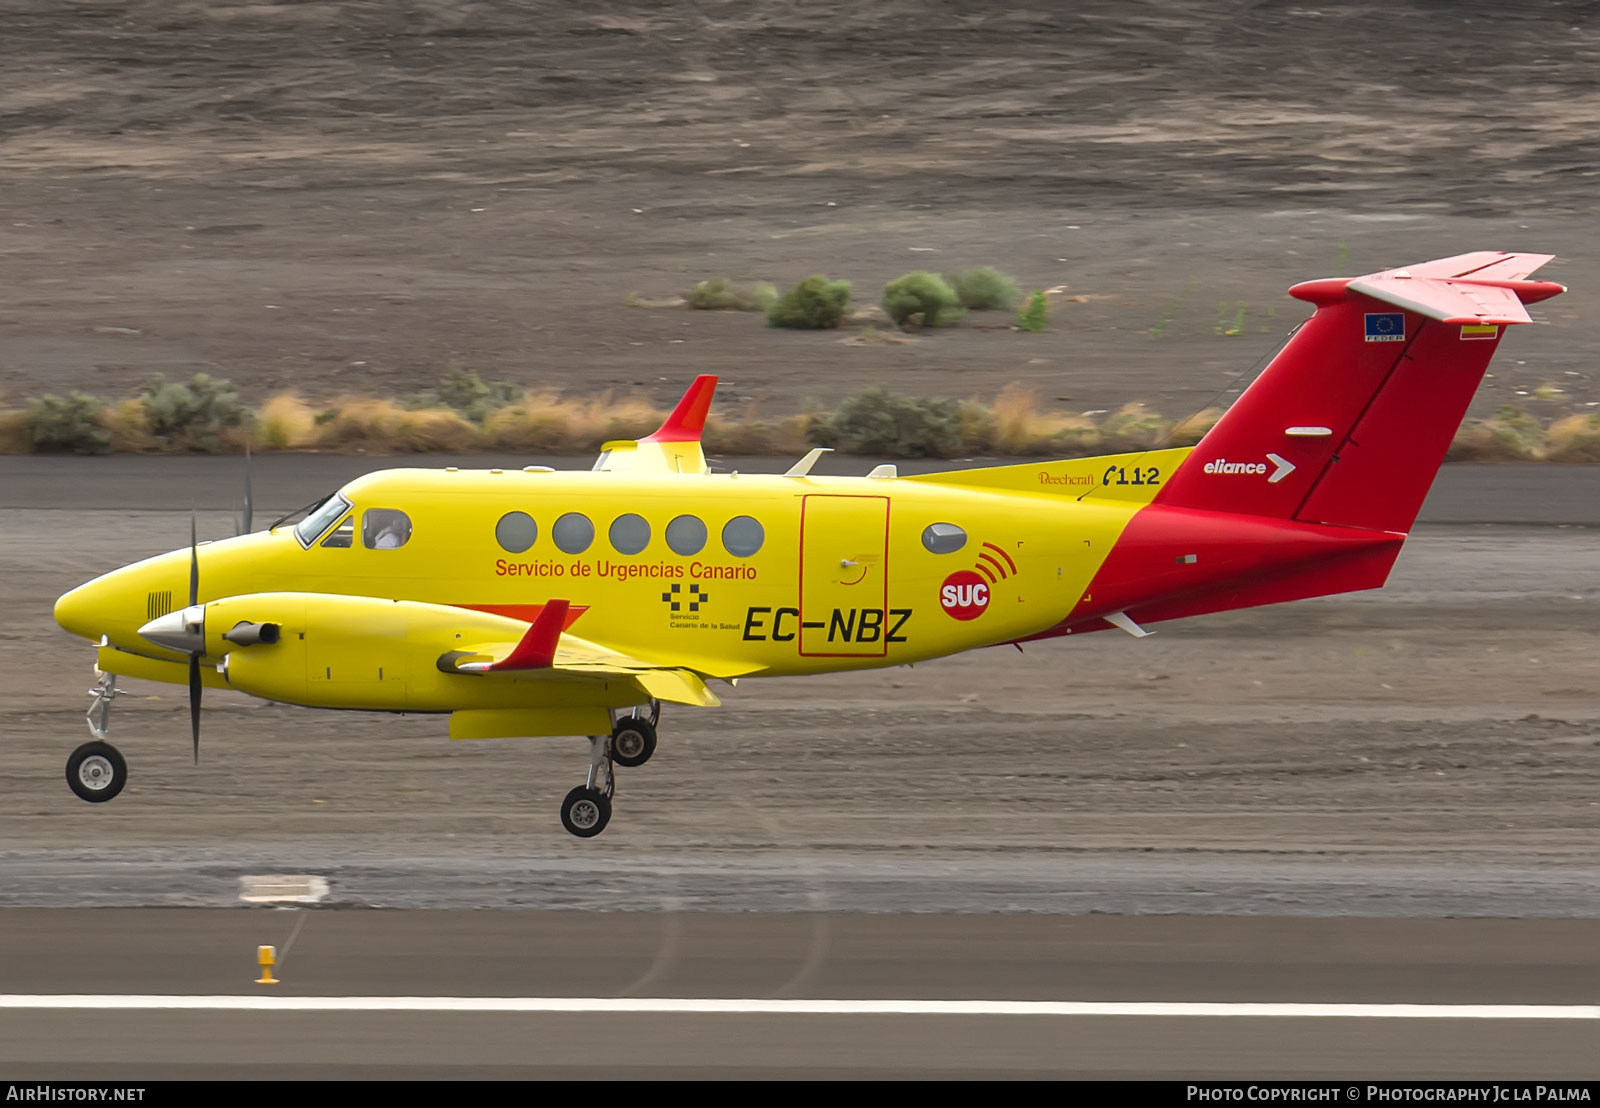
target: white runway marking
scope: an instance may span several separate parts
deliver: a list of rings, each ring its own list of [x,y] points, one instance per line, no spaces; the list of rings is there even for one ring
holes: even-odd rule
[[[1417,1019],[1600,1020],[1600,1005],[1433,1004],[1190,1002],[1106,1002],[975,1000],[897,1000],[457,997],[413,996],[132,995],[0,994],[0,1009],[266,1011],[667,1014],[1039,1016],[1081,1016]]]

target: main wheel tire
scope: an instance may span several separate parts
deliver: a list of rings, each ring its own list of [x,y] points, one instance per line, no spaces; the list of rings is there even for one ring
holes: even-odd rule
[[[655,727],[644,717],[624,717],[617,722],[612,733],[612,758],[615,763],[628,768],[641,766],[650,760],[657,747],[657,735]]]
[[[85,801],[97,803],[109,801],[119,794],[126,782],[127,772],[125,760],[116,748],[105,742],[93,741],[76,748],[68,759],[66,767],[66,776],[69,786],[76,795]]]
[[[577,786],[569,792],[562,803],[561,817],[564,827],[573,835],[586,838],[598,835],[608,824],[611,813],[610,799],[602,792],[585,786]]]

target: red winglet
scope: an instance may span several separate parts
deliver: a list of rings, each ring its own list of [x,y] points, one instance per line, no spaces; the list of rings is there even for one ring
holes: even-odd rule
[[[715,375],[698,375],[661,427],[641,442],[692,442],[700,440],[718,380]]]
[[[566,599],[552,599],[546,605],[508,657],[488,667],[491,671],[520,670],[547,668],[552,665],[558,641],[562,632],[569,605]]]

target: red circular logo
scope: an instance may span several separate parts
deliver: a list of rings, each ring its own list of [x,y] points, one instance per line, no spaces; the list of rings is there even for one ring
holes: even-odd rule
[[[940,603],[945,612],[953,618],[964,621],[976,618],[986,610],[990,599],[990,587],[987,581],[973,570],[960,570],[951,574],[945,579],[940,591]]]

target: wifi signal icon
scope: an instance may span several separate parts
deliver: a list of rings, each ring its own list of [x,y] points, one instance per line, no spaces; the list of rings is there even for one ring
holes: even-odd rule
[[[992,584],[1004,580],[1018,572],[1016,565],[1009,555],[1000,547],[990,542],[985,542],[981,545],[986,549],[980,551],[974,569],[988,580]]]

